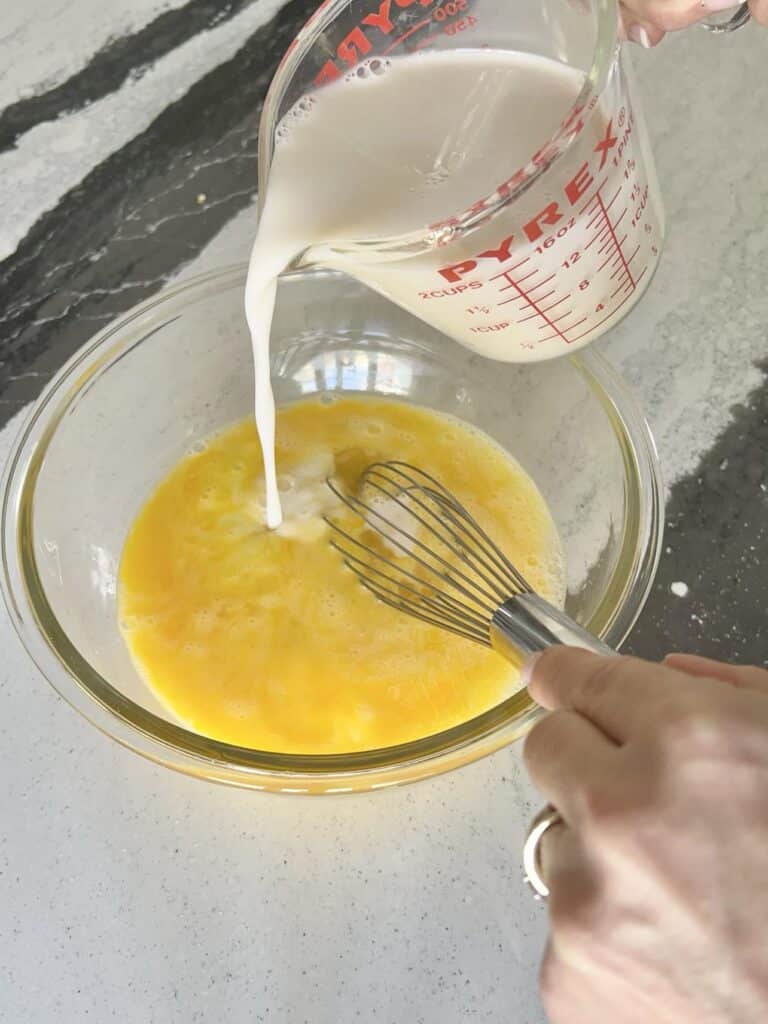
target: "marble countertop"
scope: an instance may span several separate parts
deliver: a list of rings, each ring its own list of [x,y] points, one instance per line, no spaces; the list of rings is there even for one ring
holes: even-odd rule
[[[522,885],[518,850],[538,797],[525,779],[517,746],[454,774],[371,797],[287,798],[225,789],[173,774],[117,747],[63,704],[33,668],[0,610],[0,1021],[22,1024],[119,1020],[124,1024],[227,1022],[443,1024],[468,1020],[543,1024],[535,986],[546,916]],[[253,231],[257,116],[271,72],[314,0],[118,0],[108,5],[92,0],[27,0],[4,11],[0,40],[0,464],[4,461],[24,411],[62,362],[99,328],[176,277],[245,258]],[[765,665],[768,592],[768,389],[768,289],[765,284],[768,231],[767,34],[752,26],[724,40],[692,30],[634,57],[668,212],[668,241],[660,270],[644,300],[601,346],[641,398],[655,433],[668,486],[665,548],[654,591],[626,649],[654,658],[674,648]]]

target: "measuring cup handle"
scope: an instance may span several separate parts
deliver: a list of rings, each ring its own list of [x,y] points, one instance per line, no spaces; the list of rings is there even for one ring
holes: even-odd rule
[[[528,656],[558,644],[580,647],[601,655],[612,655],[617,653],[557,608],[536,594],[528,593],[510,598],[497,609],[492,620],[490,632],[494,648],[509,660],[519,663],[520,655]]]

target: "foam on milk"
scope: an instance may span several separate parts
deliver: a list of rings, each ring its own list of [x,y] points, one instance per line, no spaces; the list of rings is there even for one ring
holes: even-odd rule
[[[298,259],[347,271],[405,306],[421,275],[430,287],[440,253],[387,263],[385,256],[366,252],[364,265],[348,248],[359,241],[410,234],[454,215],[493,190],[528,161],[539,146],[554,134],[582,85],[584,74],[555,61],[529,54],[487,49],[428,53],[369,61],[312,95],[301,99],[279,123],[264,205],[250,262],[245,301],[254,354],[256,421],[263,450],[266,491],[266,522],[271,529],[281,524],[282,514],[274,457],[274,406],[269,373],[269,339],[278,275]],[[485,354],[498,357],[499,341],[494,336],[470,334],[472,322],[464,295],[449,310],[448,334]]]

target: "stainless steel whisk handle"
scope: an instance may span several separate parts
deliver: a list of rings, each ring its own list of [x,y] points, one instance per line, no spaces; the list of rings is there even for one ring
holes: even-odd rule
[[[502,655],[513,661],[519,660],[521,654],[526,657],[558,644],[580,647],[601,655],[612,655],[617,653],[561,611],[533,592],[512,597],[499,606],[493,616],[490,631],[493,647]]]

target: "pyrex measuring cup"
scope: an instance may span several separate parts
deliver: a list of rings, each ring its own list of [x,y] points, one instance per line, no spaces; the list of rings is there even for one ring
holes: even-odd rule
[[[503,179],[490,181],[435,222],[417,224],[399,237],[350,239],[342,245],[313,246],[298,263],[331,266],[348,272],[469,347],[506,362],[545,359],[578,349],[606,331],[631,309],[648,285],[658,261],[663,238],[663,211],[647,138],[628,73],[626,52],[618,44],[616,0],[518,0],[513,4],[490,0],[327,0],[298,35],[281,64],[267,96],[261,122],[259,168],[263,203],[280,119],[305,96],[356,75],[377,74],[383,61],[418,58],[417,51],[503,49],[555,60],[581,72],[583,82],[573,104],[564,108],[555,133],[537,140],[525,165],[505,168]],[[457,121],[471,112],[457,108]]]

